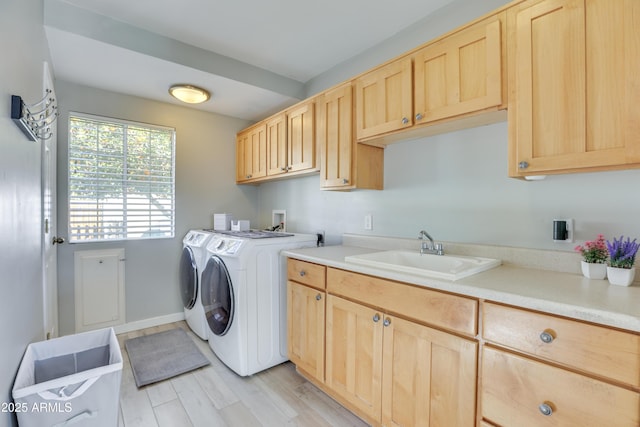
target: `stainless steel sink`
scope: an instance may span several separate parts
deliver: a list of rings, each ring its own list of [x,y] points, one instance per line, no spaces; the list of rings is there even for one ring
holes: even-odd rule
[[[465,256],[420,254],[419,251],[392,250],[349,256],[345,257],[345,262],[378,268],[428,277],[445,279],[454,281],[466,277],[494,268],[502,264],[500,259]]]

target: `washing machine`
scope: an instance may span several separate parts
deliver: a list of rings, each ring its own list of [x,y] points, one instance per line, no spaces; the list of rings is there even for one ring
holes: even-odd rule
[[[207,260],[207,244],[213,235],[212,232],[204,230],[190,230],[185,236],[183,240],[183,248],[181,256],[179,273],[180,289],[184,309],[185,319],[188,325],[197,336],[204,340],[208,337],[206,320],[201,298],[201,276]]]
[[[286,272],[286,258],[280,254],[281,250],[316,246],[317,235],[253,231],[229,232],[213,235],[207,245],[208,260],[202,275],[202,297],[206,320],[209,345],[220,360],[240,376],[248,376],[288,360],[287,353]]]

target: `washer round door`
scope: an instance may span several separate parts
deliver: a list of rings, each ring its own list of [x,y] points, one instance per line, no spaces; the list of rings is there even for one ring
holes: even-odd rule
[[[193,308],[197,300],[198,292],[198,274],[197,265],[193,251],[190,247],[186,246],[182,252],[180,263],[180,271],[179,271],[181,295],[184,308],[189,309]]]
[[[202,275],[202,284],[201,288],[202,296],[202,300],[208,325],[212,332],[216,335],[221,336],[227,333],[232,323],[234,315],[234,299],[232,283],[227,269],[222,259],[213,254],[209,259]]]

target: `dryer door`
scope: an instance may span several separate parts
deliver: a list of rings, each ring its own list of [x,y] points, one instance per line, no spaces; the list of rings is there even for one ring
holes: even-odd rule
[[[213,254],[209,259],[202,275],[202,300],[208,325],[212,332],[216,335],[221,336],[226,334],[233,321],[234,313],[234,299],[232,283],[227,269],[222,259]]]
[[[180,285],[182,301],[185,309],[191,309],[195,304],[197,300],[198,284],[198,276],[197,265],[193,251],[190,247],[186,246],[182,252],[180,263]]]

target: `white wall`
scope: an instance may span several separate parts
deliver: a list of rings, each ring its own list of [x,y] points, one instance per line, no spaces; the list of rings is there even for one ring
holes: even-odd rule
[[[343,232],[416,238],[420,229],[425,229],[438,240],[573,251],[575,243],[555,243],[551,240],[553,218],[574,218],[576,226],[575,238],[580,241],[591,239],[601,232],[610,238],[622,234],[640,238],[640,199],[637,188],[640,183],[640,170],[575,174],[552,176],[541,182],[527,182],[507,178],[507,122],[391,145],[385,149],[385,182],[383,191],[321,192],[317,176],[265,184],[260,186],[260,210],[262,223],[270,223],[272,209],[286,209],[290,230],[303,232],[325,229],[328,243],[338,243]],[[478,1],[458,0],[375,47],[308,82],[308,95],[314,94],[394,57],[507,3],[503,0]],[[373,231],[363,230],[364,214],[373,214]]]
[[[258,200],[256,187],[235,185],[235,133],[248,125],[246,121],[172,105],[58,81],[56,88],[60,103],[60,116],[58,130],[58,229],[61,236],[68,236],[67,158],[68,111],[74,111],[172,127],[176,128],[176,237],[172,239],[160,239],[102,243],[65,244],[58,248],[58,274],[60,326],[61,334],[73,333],[75,329],[74,280],[74,252],[78,250],[124,247],[126,252],[125,282],[126,294],[126,321],[131,322],[181,312],[182,308],[178,285],[178,269],[183,237],[189,229],[212,227],[212,212],[232,212],[255,222],[258,217]]]
[[[0,329],[0,402],[10,402],[13,381],[23,354],[28,343],[44,339],[43,316],[41,254],[41,228],[40,143],[31,142],[20,132],[10,118],[10,95],[21,95],[29,104],[42,99],[43,62],[49,57],[42,26],[42,0],[0,0],[0,50],[2,57],[0,64]],[[0,415],[0,426],[15,425],[15,416],[3,411]]]

